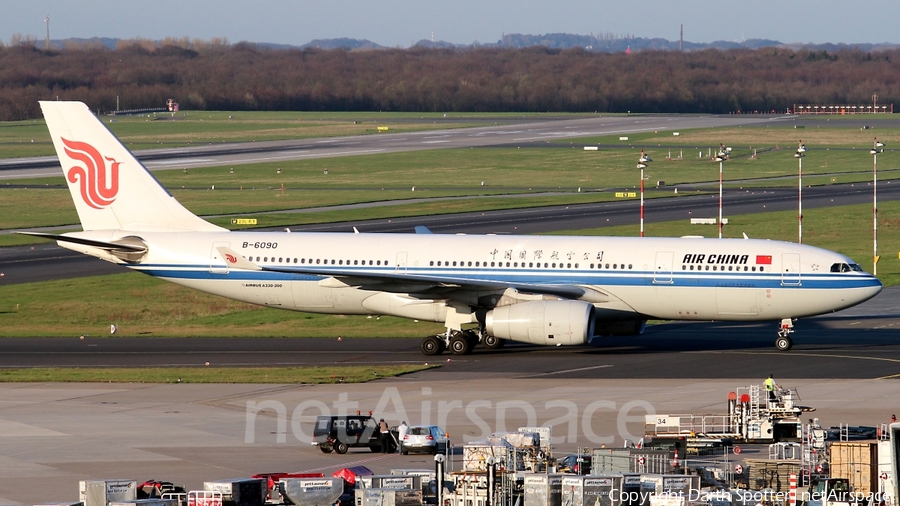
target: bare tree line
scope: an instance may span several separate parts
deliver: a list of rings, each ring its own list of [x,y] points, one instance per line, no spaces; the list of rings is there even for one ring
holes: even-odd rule
[[[525,112],[610,112],[729,113],[785,110],[795,103],[868,103],[876,92],[881,103],[894,103],[900,96],[900,50],[866,52],[850,50],[834,52],[764,48],[756,50],[641,51],[630,54],[542,48],[396,49],[370,51],[267,49],[248,43],[229,44],[226,40],[198,41],[185,38],[159,42],[146,40],[121,41],[114,50],[93,43],[46,51],[26,41],[0,47],[0,121],[39,118],[38,100],[84,100],[93,110],[114,111],[118,95],[121,109],[160,107],[171,97],[187,109],[214,110],[285,110],[454,112],[459,111]]]

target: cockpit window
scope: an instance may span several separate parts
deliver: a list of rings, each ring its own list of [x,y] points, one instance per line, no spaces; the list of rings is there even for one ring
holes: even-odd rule
[[[864,272],[862,268],[858,264],[852,263],[854,264],[840,263],[836,263],[831,266],[831,272],[837,272],[841,273],[850,272]]]

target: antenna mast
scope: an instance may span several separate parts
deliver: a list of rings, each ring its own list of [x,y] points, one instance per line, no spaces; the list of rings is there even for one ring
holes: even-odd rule
[[[47,13],[45,18],[46,30],[45,46],[45,50],[49,50],[50,48],[50,40],[49,23],[50,19],[49,17],[49,13]]]

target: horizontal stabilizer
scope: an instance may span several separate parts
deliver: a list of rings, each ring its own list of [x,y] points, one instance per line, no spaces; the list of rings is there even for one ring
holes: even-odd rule
[[[145,253],[148,247],[139,242],[139,240],[132,240],[131,243],[107,242],[71,236],[53,234],[36,232],[28,232],[22,231],[16,233],[42,238],[100,248],[102,249],[120,251],[124,250],[139,253]]]

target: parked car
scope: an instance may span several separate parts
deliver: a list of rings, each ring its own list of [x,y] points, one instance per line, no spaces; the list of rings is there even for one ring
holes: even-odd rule
[[[591,455],[586,455],[571,454],[557,461],[557,471],[563,473],[572,473],[582,475],[590,474],[591,468]]]
[[[381,446],[377,421],[370,415],[328,416],[317,416],[313,434],[313,445],[318,446],[323,453],[329,453],[333,451],[339,454],[345,454],[352,447],[367,447],[373,452],[381,451]],[[396,428],[392,428],[392,437],[388,438],[389,452],[396,452]]]
[[[433,454],[441,453],[445,453],[450,446],[450,440],[446,432],[438,426],[430,425],[432,426],[413,426],[409,428],[401,443],[401,451],[405,455],[411,452],[425,452]]]

